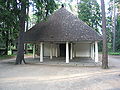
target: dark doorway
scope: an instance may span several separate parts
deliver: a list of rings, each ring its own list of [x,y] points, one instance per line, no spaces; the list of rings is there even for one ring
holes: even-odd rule
[[[61,44],[59,45],[60,51],[60,57],[65,57],[66,55],[66,45],[65,44]]]

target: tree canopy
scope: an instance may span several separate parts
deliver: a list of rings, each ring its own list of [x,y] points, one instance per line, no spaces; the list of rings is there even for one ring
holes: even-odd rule
[[[85,23],[92,27],[97,31],[99,32],[98,29],[99,28],[101,27],[101,16],[100,7],[96,0],[80,0],[80,2],[78,4],[78,17],[85,22],[87,22]]]

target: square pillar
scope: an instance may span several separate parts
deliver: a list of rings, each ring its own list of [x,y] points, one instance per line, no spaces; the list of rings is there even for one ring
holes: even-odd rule
[[[69,44],[70,43],[66,42],[66,63],[69,63]]]
[[[75,59],[76,55],[76,44],[74,44],[74,53],[73,54]]]
[[[91,46],[91,57],[94,61],[94,43],[92,43]]]
[[[70,54],[70,59],[73,59],[73,46],[71,42]]]
[[[50,48],[50,59],[52,59],[52,49],[53,45],[51,43]]]
[[[40,45],[40,62],[43,62],[43,42],[41,42]]]
[[[33,46],[33,58],[35,58],[35,43]]]
[[[95,45],[95,62],[98,62],[98,42],[96,40]]]
[[[75,48],[73,43],[73,54],[72,55],[74,59],[75,56]]]
[[[56,43],[56,51],[55,54],[56,52],[56,57],[58,57],[58,45]]]

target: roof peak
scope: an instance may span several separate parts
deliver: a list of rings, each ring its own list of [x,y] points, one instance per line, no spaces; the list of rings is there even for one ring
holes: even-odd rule
[[[34,26],[28,31],[26,33],[24,39],[25,37],[25,42],[41,42],[39,41],[46,42],[54,42],[52,41],[61,42],[65,42],[67,41],[72,42],[89,41],[97,41],[102,40],[102,37],[96,33],[96,31],[91,28],[91,27],[86,24],[81,20],[73,14],[66,9],[67,8],[62,8],[59,9],[50,16],[48,18],[46,22],[45,21],[41,22]],[[33,37],[35,38],[32,38]]]
[[[64,4],[62,4],[61,7],[64,8]]]

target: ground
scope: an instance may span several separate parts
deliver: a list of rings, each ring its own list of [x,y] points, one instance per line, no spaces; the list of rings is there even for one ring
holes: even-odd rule
[[[102,69],[98,66],[92,67],[94,66],[87,67],[75,66],[55,65],[51,65],[31,64],[23,65],[25,64],[19,65],[15,65],[12,63],[7,63],[12,60],[12,59],[0,61],[0,90],[120,90],[120,56],[109,56],[109,62],[110,68],[106,70]]]

